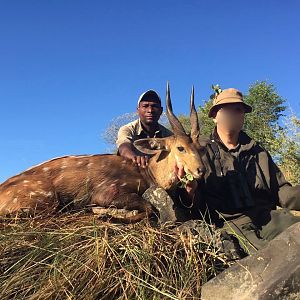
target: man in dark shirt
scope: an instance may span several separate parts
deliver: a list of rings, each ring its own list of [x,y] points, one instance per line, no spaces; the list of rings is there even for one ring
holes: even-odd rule
[[[248,253],[260,248],[292,224],[300,221],[300,217],[293,216],[288,209],[300,210],[300,186],[291,186],[285,179],[282,173],[273,161],[269,153],[258,143],[253,140],[242,130],[244,122],[245,113],[250,113],[253,109],[244,102],[241,92],[233,88],[222,91],[214,100],[213,105],[209,112],[209,117],[213,118],[216,126],[210,137],[204,136],[199,138],[200,144],[206,147],[207,151],[203,161],[206,168],[205,180],[199,186],[197,190],[197,205],[208,220],[224,230],[225,235],[233,237],[244,250]],[[277,205],[287,209],[275,210]]]

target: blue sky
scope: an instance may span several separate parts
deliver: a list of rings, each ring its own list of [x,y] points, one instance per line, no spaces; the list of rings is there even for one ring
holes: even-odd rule
[[[104,153],[107,148],[101,136],[111,119],[125,113],[135,111],[137,99],[140,93],[149,88],[156,89],[164,98],[166,81],[170,80],[173,105],[175,113],[187,113],[191,85],[195,84],[196,104],[200,105],[211,94],[210,85],[217,82],[223,87],[235,87],[245,92],[255,80],[267,80],[275,85],[278,91],[299,116],[300,110],[299,80],[300,76],[299,1],[247,1],[155,0],[149,1],[35,0],[0,0],[0,95],[1,107],[0,130],[0,182],[33,165],[54,157],[72,154]]]

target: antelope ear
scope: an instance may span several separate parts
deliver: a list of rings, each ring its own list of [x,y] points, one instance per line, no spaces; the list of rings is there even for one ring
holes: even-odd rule
[[[164,138],[145,138],[147,139],[142,139],[134,141],[134,146],[141,152],[152,155],[157,153],[161,151],[162,150],[168,150],[166,146],[166,139]]]

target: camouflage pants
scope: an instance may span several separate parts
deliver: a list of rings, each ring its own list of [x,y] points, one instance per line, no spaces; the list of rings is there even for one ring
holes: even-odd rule
[[[172,199],[164,189],[160,187],[156,186],[152,186],[146,190],[142,196],[144,199],[151,203],[153,207],[157,210],[158,214],[159,221],[162,223],[171,222],[176,222],[177,220],[175,211],[174,207],[174,203]]]

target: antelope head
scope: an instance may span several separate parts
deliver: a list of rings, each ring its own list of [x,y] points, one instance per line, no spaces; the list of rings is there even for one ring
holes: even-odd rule
[[[193,87],[190,99],[190,111],[191,133],[187,134],[184,129],[178,118],[174,115],[171,101],[169,84],[167,84],[166,99],[166,114],[173,130],[174,135],[166,138],[151,138],[138,140],[134,142],[134,145],[141,151],[147,154],[154,154],[154,157],[150,161],[149,166],[158,184],[166,189],[173,187],[178,181],[175,170],[178,168],[183,168],[186,174],[191,174],[196,180],[204,176],[205,168],[199,154],[199,144],[198,139],[200,132],[198,118],[194,103],[194,89]]]

